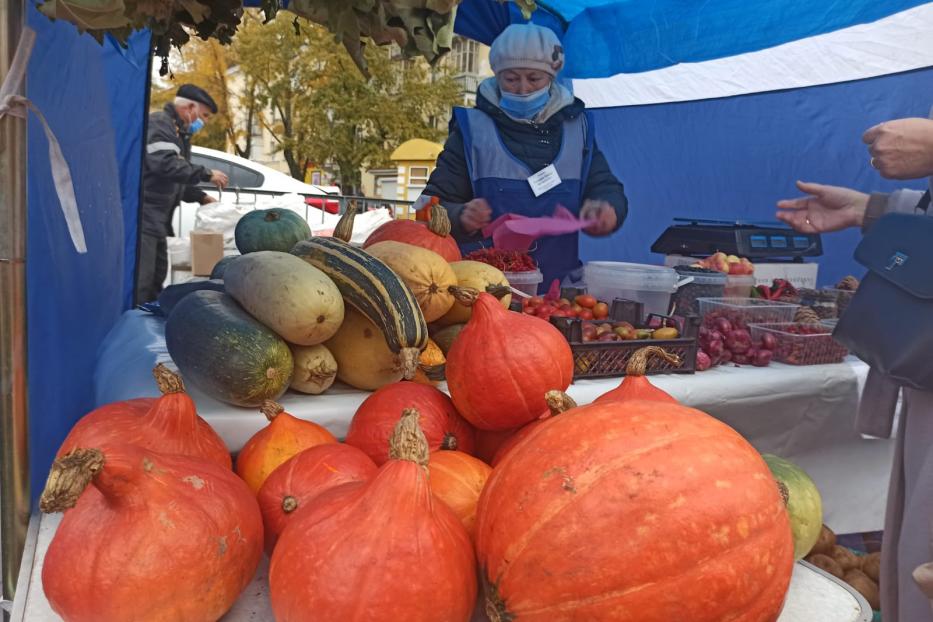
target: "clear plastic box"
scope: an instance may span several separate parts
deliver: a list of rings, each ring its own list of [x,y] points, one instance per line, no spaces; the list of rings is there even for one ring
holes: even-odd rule
[[[792,323],[799,304],[785,303],[753,298],[698,298],[700,314],[704,318],[710,315],[718,315],[726,318],[734,325],[741,327],[755,323],[763,324],[782,323]]]
[[[793,365],[833,364],[842,362],[848,353],[847,349],[832,338],[832,328],[821,323],[806,324],[792,323],[760,324],[750,324],[752,339],[757,342],[766,334],[773,336],[776,342],[774,350],[774,360]]]
[[[543,280],[543,274],[538,268],[532,271],[514,272],[504,272],[504,275],[512,288],[532,296],[537,295],[539,286]]]
[[[651,265],[619,262],[590,262],[584,266],[584,278],[588,292],[599,300],[611,301],[617,298],[632,300],[643,303],[646,314],[667,314],[672,293],[676,290],[678,279],[677,273],[672,268]]]
[[[731,275],[727,275],[724,291],[724,297],[730,298],[735,297],[742,298],[749,297],[753,288],[755,287],[756,281],[754,275]]]

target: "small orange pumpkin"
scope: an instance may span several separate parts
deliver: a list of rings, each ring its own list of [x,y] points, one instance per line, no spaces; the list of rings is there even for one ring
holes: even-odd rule
[[[472,538],[474,532],[476,516],[476,507],[481,493],[493,469],[488,465],[480,460],[463,452],[442,450],[431,453],[429,461],[430,484],[433,494],[446,504],[460,520]]]

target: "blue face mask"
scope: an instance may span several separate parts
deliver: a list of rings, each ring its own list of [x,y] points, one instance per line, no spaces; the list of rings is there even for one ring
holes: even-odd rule
[[[550,95],[550,84],[540,90],[530,93],[522,95],[501,91],[500,96],[500,107],[511,116],[515,118],[528,120],[533,118],[547,105]]]
[[[199,117],[190,123],[189,129],[189,133],[193,134],[197,132],[204,127],[204,121]]]

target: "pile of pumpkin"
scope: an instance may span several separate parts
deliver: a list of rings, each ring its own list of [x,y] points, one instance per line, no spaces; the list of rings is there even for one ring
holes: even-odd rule
[[[456,336],[471,316],[476,292],[493,292],[503,310],[508,308],[512,297],[504,273],[487,264],[462,260],[457,244],[449,234],[451,226],[444,208],[432,205],[429,224],[401,219],[385,224],[371,234],[361,249],[349,244],[355,210],[352,204],[330,237],[311,237],[308,225],[298,214],[284,209],[257,210],[240,218],[234,236],[241,255],[224,258],[215,268],[209,281],[191,282],[166,288],[158,300],[167,318],[165,333],[168,351],[187,381],[217,400],[241,406],[258,406],[266,399],[278,399],[288,388],[308,394],[322,394],[337,379],[358,389],[373,390],[404,378],[434,385],[444,378],[445,358]]]
[[[317,424],[291,416],[270,400],[260,407],[270,423],[247,442],[233,464],[221,439],[197,414],[179,376],[160,366],[154,370],[164,396],[111,404],[84,416],[64,441],[40,502],[44,512],[66,511],[44,560],[43,585],[51,607],[67,621],[217,620],[230,608],[254,575],[264,549],[270,554],[269,590],[274,618],[279,621],[365,622],[467,622],[474,610],[479,584],[490,621],[623,620],[649,622],[777,619],[789,584],[799,534],[793,529],[785,496],[764,459],[735,430],[651,385],[646,376],[633,375],[588,406],[577,407],[564,392],[573,377],[569,347],[554,327],[534,317],[505,311],[492,296],[478,294],[473,313],[451,350],[448,373],[451,398],[431,386],[405,381],[388,384],[370,395],[355,414],[343,444]],[[639,351],[641,358],[661,354],[659,347]]]

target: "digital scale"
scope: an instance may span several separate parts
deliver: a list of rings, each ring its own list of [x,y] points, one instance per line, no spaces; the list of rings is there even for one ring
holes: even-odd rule
[[[823,255],[820,234],[799,233],[790,228],[770,223],[760,223],[680,218],[674,218],[674,224],[666,229],[650,248],[652,252],[668,255],[706,257],[718,252],[745,257],[752,261],[764,259],[802,261],[804,257],[813,257]]]

